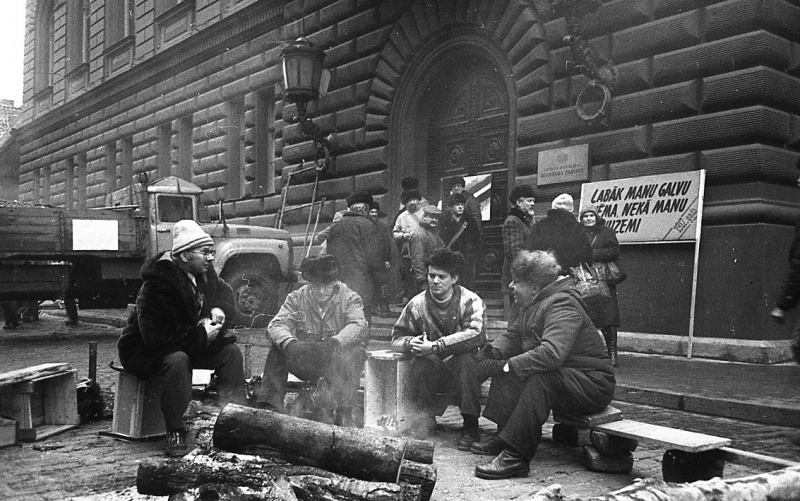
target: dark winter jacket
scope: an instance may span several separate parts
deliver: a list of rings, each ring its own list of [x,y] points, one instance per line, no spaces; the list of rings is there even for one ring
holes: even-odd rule
[[[449,244],[453,238],[465,224],[464,230],[454,242],[450,246],[450,250],[462,253],[468,260],[472,260],[475,256],[479,254],[482,246],[480,229],[475,219],[465,212],[459,221],[451,215],[444,216],[439,224],[440,230],[440,235],[445,246]]]
[[[409,249],[413,274],[418,291],[424,290],[427,286],[427,268],[426,263],[431,254],[436,250],[444,248],[445,245],[440,237],[436,228],[421,224],[418,229],[414,231],[409,242]]]
[[[380,241],[379,233],[384,230],[372,219],[368,216],[357,212],[345,212],[342,217],[331,225],[327,243],[327,254],[335,256],[340,262],[339,280],[343,282],[351,289],[361,296],[365,312],[371,312],[373,288],[370,271],[381,264],[381,247],[376,243]]]
[[[535,224],[525,243],[525,248],[529,250],[546,250],[553,251],[557,261],[561,267],[563,274],[569,274],[571,268],[576,267],[583,263],[593,264],[592,250],[582,226],[571,213],[563,209],[549,209],[546,217]]]
[[[504,249],[504,260],[501,281],[502,291],[508,293],[507,288],[511,280],[511,265],[519,251],[525,249],[524,245],[532,230],[533,221],[531,216],[520,211],[516,206],[509,210],[509,213],[502,226],[502,233]]]
[[[596,225],[589,227],[583,227],[591,246],[593,258],[596,263],[606,263],[618,260],[620,256],[620,247],[614,230],[606,226],[604,218],[597,216]],[[600,328],[620,325],[620,320],[616,289],[616,285],[609,284],[611,295],[608,300],[591,301],[588,303],[590,316],[596,326]]]
[[[579,300],[573,277],[560,279],[541,290],[533,299],[532,303],[522,309],[519,316],[503,335],[492,341],[493,348],[499,351],[502,359],[509,359],[509,365],[519,377],[524,378],[536,372],[547,372],[557,370],[562,367],[568,367],[586,371],[598,371],[614,375],[614,371],[602,339]]]
[[[186,352],[190,356],[206,353],[215,353],[223,347],[236,341],[235,336],[223,336],[224,332],[233,325],[235,310],[233,295],[229,286],[216,275],[213,268],[197,279],[197,293],[187,273],[174,262],[168,253],[162,253],[147,261],[142,268],[141,275],[144,282],[137,296],[136,307],[130,316],[118,344],[119,357],[124,368],[143,379],[153,374],[159,369],[161,360],[165,355],[178,351]],[[224,311],[226,319],[223,329],[214,341],[209,344],[205,329],[198,324],[201,319],[210,317],[210,310],[216,307]],[[202,307],[198,298],[202,296]]]

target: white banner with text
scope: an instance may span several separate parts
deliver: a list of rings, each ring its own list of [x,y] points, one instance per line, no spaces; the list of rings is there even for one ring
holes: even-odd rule
[[[606,225],[615,229],[619,243],[681,241],[695,241],[698,235],[697,224],[699,213],[702,209],[702,185],[705,179],[704,171],[685,172],[602,181],[583,184],[580,205],[581,211],[590,204],[598,208],[599,216],[606,220]]]

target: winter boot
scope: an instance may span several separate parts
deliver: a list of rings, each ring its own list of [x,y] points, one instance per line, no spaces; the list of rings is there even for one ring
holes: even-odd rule
[[[605,339],[607,350],[613,366],[616,367],[618,366],[617,336],[617,327],[612,326],[601,329]]]

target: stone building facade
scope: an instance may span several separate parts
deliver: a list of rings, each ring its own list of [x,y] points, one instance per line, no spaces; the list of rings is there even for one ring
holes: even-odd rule
[[[517,182],[536,183],[538,151],[555,147],[590,144],[590,181],[707,169],[695,336],[768,350],[787,333],[769,323],[767,311],[785,271],[785,256],[800,198],[794,187],[800,144],[800,11],[797,0],[611,0],[584,19],[584,35],[597,55],[613,61],[618,75],[611,115],[597,124],[587,124],[576,115],[575,98],[588,80],[570,70],[571,49],[564,42],[568,27],[564,18],[555,18],[546,0],[27,0],[24,109],[19,130],[21,199],[70,207],[101,207],[108,193],[136,181],[138,174],[183,176],[204,188],[206,204],[222,203],[229,220],[269,226],[275,222],[287,173],[307,164],[311,148],[294,121],[296,106],[282,102],[280,43],[303,36],[326,49],[325,67],[332,73],[328,92],[308,110],[323,132],[335,134],[333,166],[319,182],[319,194],[326,199],[320,219],[324,227],[352,191],[365,190],[375,195],[391,218],[397,210],[402,177],[417,176],[427,197],[439,199],[442,179],[455,175],[491,174],[492,220],[485,225],[489,241],[483,280],[498,290],[497,243],[508,191]],[[641,339],[659,339],[679,352],[687,334],[694,248],[685,244],[624,246],[624,261],[631,277],[620,289],[624,331],[642,333]],[[297,205],[311,200],[313,175],[293,177],[287,203]],[[580,182],[541,186],[540,215],[559,192],[580,196]],[[286,212],[285,225],[302,243],[309,208]]]

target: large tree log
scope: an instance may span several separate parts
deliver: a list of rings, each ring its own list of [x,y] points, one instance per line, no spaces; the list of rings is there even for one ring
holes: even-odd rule
[[[421,497],[421,488],[417,485],[362,481],[344,477],[313,467],[279,463],[264,458],[215,451],[207,455],[194,453],[180,459],[142,461],[137,472],[137,489],[140,494],[163,496],[183,496],[178,499],[200,499],[205,494],[216,493],[222,499],[292,499],[296,496],[300,500],[323,499],[357,501],[418,501]],[[292,496],[287,496],[285,485],[291,485],[293,492]]]
[[[602,496],[584,499],[583,501],[648,501],[653,500],[666,501],[795,501],[800,498],[800,465],[772,472],[735,479],[725,479],[717,478],[685,484],[674,484],[655,479],[638,480],[629,486]],[[565,499],[561,492],[561,485],[554,484],[537,492],[530,500],[535,501],[561,501]],[[574,501],[582,500],[569,497]]]
[[[317,467],[358,479],[392,482],[396,481],[403,459],[431,465],[433,461],[434,444],[431,442],[377,434],[358,429],[334,426],[264,410],[229,404],[222,411],[217,418],[213,438],[215,447],[232,452],[270,456],[276,454],[289,462]]]

